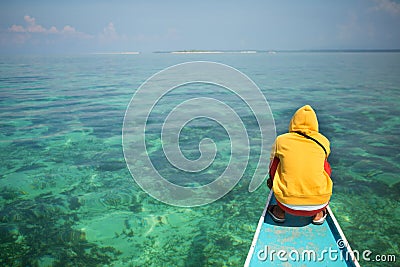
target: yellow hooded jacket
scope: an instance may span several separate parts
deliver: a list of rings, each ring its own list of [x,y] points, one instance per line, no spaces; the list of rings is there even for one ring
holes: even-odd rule
[[[324,169],[324,164],[326,157],[330,154],[329,140],[324,136],[318,132],[318,122],[316,114],[311,106],[307,105],[298,109],[292,118],[289,127],[289,133],[283,134],[277,137],[271,154],[271,158],[277,157],[279,161],[273,180],[273,191],[277,200],[282,203],[290,205],[320,205],[328,202],[332,193],[332,182],[329,175]],[[306,138],[295,131],[299,131],[319,141],[326,148],[327,156],[321,146],[314,141]]]

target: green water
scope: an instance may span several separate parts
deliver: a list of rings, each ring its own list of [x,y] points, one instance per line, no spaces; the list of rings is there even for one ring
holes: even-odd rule
[[[398,132],[400,128],[400,53],[279,53],[274,55],[266,54],[173,55],[166,54],[132,55],[98,55],[35,57],[2,57],[0,61],[0,101],[1,117],[0,126],[0,266],[96,266],[100,265],[121,266],[239,266],[243,264],[269,190],[264,185],[251,194],[246,190],[257,161],[254,153],[244,176],[234,190],[216,202],[196,208],[183,208],[166,205],[150,197],[134,182],[125,164],[121,140],[122,125],[125,110],[135,90],[154,73],[174,64],[194,60],[206,60],[224,63],[236,68],[251,78],[260,88],[271,106],[278,134],[285,132],[291,117],[296,109],[305,104],[311,104],[317,112],[321,132],[331,140],[334,189],[331,206],[353,249],[373,251],[373,255],[382,254],[399,256],[399,248],[400,138]],[[217,168],[208,170],[199,178],[192,175],[171,178],[186,184],[193,178],[202,183],[220,173],[227,158],[227,137],[223,129],[215,130],[215,125],[207,124],[204,128],[189,127],[182,131],[183,140],[190,140],[188,157],[196,157],[195,143],[206,136],[214,139],[221,149],[217,157]],[[150,139],[153,160],[164,161],[159,138]],[[394,266],[394,264],[361,261],[362,266]],[[182,93],[171,97],[177,102],[187,97]],[[171,175],[167,165],[162,165],[165,173]],[[203,92],[211,96],[212,89]],[[255,136],[252,145],[258,145]],[[249,116],[248,127],[252,124]]]

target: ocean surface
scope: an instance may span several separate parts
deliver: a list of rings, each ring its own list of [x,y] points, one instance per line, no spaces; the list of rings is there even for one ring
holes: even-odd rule
[[[152,198],[135,183],[126,165],[122,144],[122,129],[125,111],[135,91],[152,75],[175,64],[191,61],[211,61],[226,64],[242,72],[256,83],[268,101],[275,120],[277,134],[286,133],[291,116],[301,105],[310,104],[316,110],[320,124],[320,131],[331,140],[332,153],[329,159],[333,170],[334,191],[331,201],[331,207],[353,249],[360,251],[370,250],[373,255],[396,255],[397,263],[360,261],[362,266],[394,266],[399,263],[400,219],[400,53],[304,52],[266,53],[96,55],[44,56],[0,56],[0,266],[242,266],[244,262],[269,191],[264,183],[257,191],[249,193],[247,189],[257,161],[256,149],[252,148],[249,164],[241,180],[231,192],[211,204],[190,208],[170,206]],[[206,120],[182,129],[182,146],[186,157],[193,159],[199,158],[198,143],[204,137],[211,138],[221,148],[217,154],[215,168],[208,168],[198,176],[191,174],[175,176],[176,172],[165,162],[160,139],[156,134],[147,140],[152,160],[170,180],[188,186],[193,180],[198,184],[206,184],[222,172],[229,156],[229,140],[222,126]],[[188,98],[190,87],[167,96],[167,100],[157,105],[169,108]],[[195,97],[212,97],[221,93],[208,85],[192,94]],[[253,116],[243,116],[246,127],[254,127]],[[259,142],[251,142],[251,146],[258,146]]]

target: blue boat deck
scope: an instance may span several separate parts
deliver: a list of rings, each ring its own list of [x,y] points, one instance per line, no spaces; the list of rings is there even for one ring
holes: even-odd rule
[[[286,221],[281,224],[275,223],[265,209],[260,219],[245,265],[253,267],[262,266],[283,266],[287,267],[292,266],[346,266],[348,267],[359,266],[357,261],[353,260],[354,256],[352,251],[331,210],[328,207],[328,217],[322,225],[315,225],[311,223],[312,217],[302,217],[286,214]],[[275,199],[270,193],[269,204],[277,204]]]

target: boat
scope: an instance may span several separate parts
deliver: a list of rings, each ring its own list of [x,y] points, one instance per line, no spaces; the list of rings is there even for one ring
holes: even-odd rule
[[[267,211],[267,207],[272,204],[276,204],[276,200],[271,189],[266,205],[260,218],[244,266],[246,267],[269,266],[308,266],[335,266],[360,267],[357,259],[358,252],[352,250],[341,228],[329,206],[327,208],[327,217],[322,225],[316,225],[312,224],[312,217],[308,217],[294,216],[286,213],[284,223],[275,223]]]

